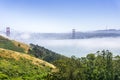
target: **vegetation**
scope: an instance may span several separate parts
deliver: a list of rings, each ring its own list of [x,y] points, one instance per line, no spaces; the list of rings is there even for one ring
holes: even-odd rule
[[[13,44],[14,42],[14,45],[20,48],[23,48],[25,53],[28,53],[28,48],[29,50],[30,46],[24,43],[19,42],[14,40],[10,40],[12,41]]]
[[[113,57],[112,53],[107,50],[102,50],[104,51],[99,51],[95,54],[89,54],[85,57],[77,58],[73,56],[72,57],[68,59],[68,58],[63,60],[59,60],[52,63],[59,68],[59,72],[50,74],[48,80],[120,80],[120,56],[115,56]]]
[[[29,56],[29,55],[16,52],[8,50],[2,49],[0,49],[0,80],[46,80],[46,78],[48,74],[56,69],[56,67],[51,64],[48,63],[42,60]]]
[[[1,36],[0,37],[0,48],[11,50],[19,52],[26,53],[30,54],[36,57],[44,60],[48,62],[52,62],[56,60],[63,59],[61,58],[66,58],[66,57],[56,53],[43,47],[36,45],[33,44],[27,45],[23,43],[12,40],[10,40]]]
[[[10,40],[7,39],[1,36],[0,37],[0,80],[120,80],[120,56],[113,56],[113,54],[111,52],[107,50],[99,51],[94,54],[89,54],[85,57],[78,58],[74,56],[73,56],[70,58],[66,57],[51,51],[43,47],[36,45],[32,44],[31,43],[29,48],[29,46],[22,43]],[[24,54],[24,53],[28,53],[29,54]],[[48,63],[49,62],[51,62],[52,64]],[[43,61],[44,59],[46,61]],[[48,62],[44,62],[47,61],[49,61]],[[34,55],[35,57],[32,56]],[[42,58],[43,60],[41,60]],[[23,53],[20,53],[21,52]],[[35,58],[36,57],[38,58]]]
[[[33,55],[38,58],[42,59],[48,62],[53,62],[53,61],[66,58],[65,56],[58,54],[43,47],[37,45],[31,44],[30,43],[31,48],[29,49],[28,53]]]
[[[8,39],[1,36],[0,37],[0,48],[2,48],[11,50],[19,52],[25,52],[25,49],[20,46],[14,44],[14,42]]]

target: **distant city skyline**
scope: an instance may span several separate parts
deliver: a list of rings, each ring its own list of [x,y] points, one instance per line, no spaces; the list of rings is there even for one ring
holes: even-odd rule
[[[46,33],[53,32],[69,32],[73,30],[71,29],[76,29],[76,31],[91,31],[95,30],[112,29],[120,29],[120,0],[0,0],[0,27],[10,27],[13,29],[21,31],[34,32],[38,32],[43,33],[48,32]]]

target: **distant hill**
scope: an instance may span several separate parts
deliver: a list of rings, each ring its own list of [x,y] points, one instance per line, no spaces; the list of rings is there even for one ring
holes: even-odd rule
[[[114,37],[120,37],[120,30],[113,29],[110,29],[106,30],[100,30],[87,32],[76,32],[76,39],[81,39],[94,38],[101,38]]]
[[[21,53],[9,50],[3,49],[0,48],[0,80],[47,80],[45,79],[48,73],[49,74],[51,72],[56,70],[56,67],[53,65],[49,63],[39,59],[26,54]]]

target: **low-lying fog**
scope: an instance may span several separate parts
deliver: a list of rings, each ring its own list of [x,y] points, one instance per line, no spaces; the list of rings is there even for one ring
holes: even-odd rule
[[[73,55],[75,55],[77,57],[81,57],[85,56],[89,53],[94,53],[98,51],[99,50],[104,50],[102,49],[109,50],[115,54],[113,55],[116,55],[120,53],[120,38],[93,38],[91,39],[76,39],[60,40],[36,40],[34,43],[45,47],[51,50],[69,57]]]

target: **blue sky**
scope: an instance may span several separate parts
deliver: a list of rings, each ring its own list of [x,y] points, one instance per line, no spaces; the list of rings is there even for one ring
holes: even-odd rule
[[[88,31],[102,29],[106,29],[106,27],[110,29],[112,28],[119,29],[120,29],[120,0],[0,0],[0,27],[6,27],[8,26],[16,30],[22,31],[35,32],[69,32],[74,28],[78,31]]]

